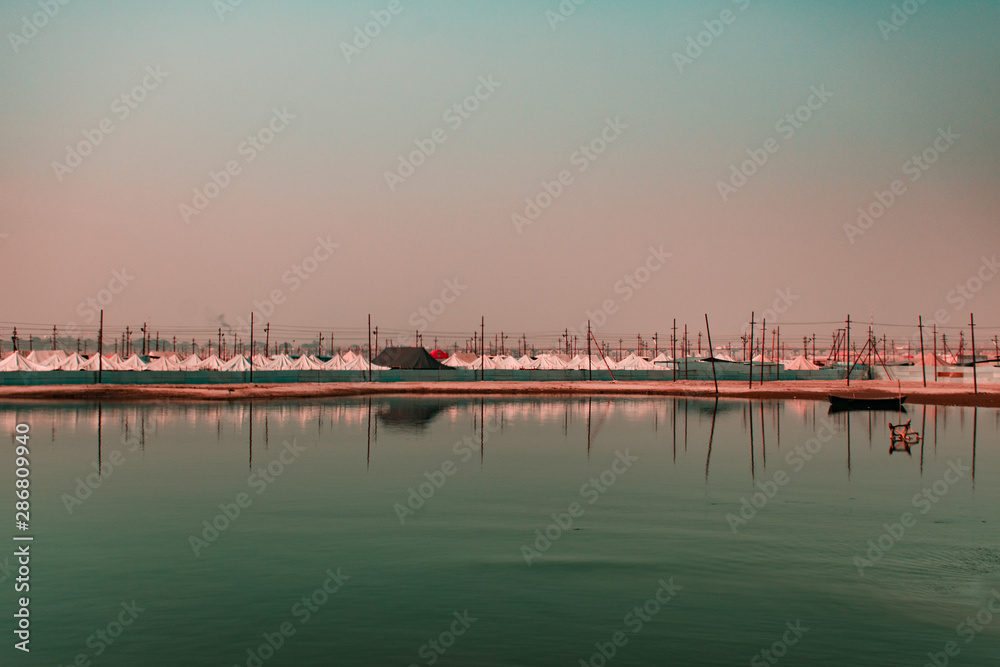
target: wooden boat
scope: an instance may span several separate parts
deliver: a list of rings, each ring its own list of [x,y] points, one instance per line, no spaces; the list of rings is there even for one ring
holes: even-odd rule
[[[907,398],[906,394],[894,397],[876,396],[867,396],[855,394],[832,394],[828,396],[833,411],[856,410],[886,410],[905,411],[904,403]]]

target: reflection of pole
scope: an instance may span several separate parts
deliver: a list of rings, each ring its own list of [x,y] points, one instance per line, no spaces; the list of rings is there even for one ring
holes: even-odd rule
[[[705,479],[707,484],[709,471],[709,465],[712,448],[718,403],[718,398],[717,396],[713,410],[710,434],[710,438],[708,446],[708,451],[706,460]],[[709,344],[711,349],[711,341]]]

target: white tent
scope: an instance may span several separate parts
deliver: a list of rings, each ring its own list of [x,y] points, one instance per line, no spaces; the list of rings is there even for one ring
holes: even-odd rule
[[[332,358],[322,364],[322,370],[342,370],[344,365],[344,359],[338,355],[334,355]]]
[[[495,369],[499,367],[494,360],[487,356],[480,356],[473,362],[468,365],[468,368],[477,370],[485,368],[486,369]]]
[[[818,370],[820,367],[812,363],[804,355],[800,355],[790,361],[784,363],[784,370]]]
[[[520,370],[521,366],[520,362],[509,355],[495,356],[493,360],[497,368],[515,370]]]
[[[244,355],[238,355],[225,362],[219,370],[233,372],[244,372],[250,370],[250,364]]]
[[[1,361],[0,359],[0,372],[15,371],[45,371],[52,370],[50,367],[41,365],[35,362],[30,361],[15,352],[13,352]]]
[[[198,370],[221,370],[224,363],[217,355],[213,354],[200,361],[202,362],[198,366]]]
[[[264,370],[275,370],[282,371],[291,369],[293,361],[288,355],[282,353],[274,356],[264,365]]]
[[[303,355],[293,361],[290,367],[290,370],[323,370],[323,363],[311,355]]]
[[[657,368],[654,364],[647,360],[632,353],[631,353],[615,365],[617,370],[656,370]]]
[[[138,355],[133,354],[119,363],[117,370],[145,370],[147,364],[140,359]]]
[[[534,368],[542,370],[557,370],[566,369],[567,363],[557,356],[550,354],[542,354],[536,358]]]
[[[80,370],[82,366],[86,364],[87,360],[78,353],[74,352],[60,362],[58,370],[75,371]]]
[[[183,370],[177,358],[170,356],[162,356],[153,360],[148,364],[147,364],[145,369],[151,371],[174,371]]]

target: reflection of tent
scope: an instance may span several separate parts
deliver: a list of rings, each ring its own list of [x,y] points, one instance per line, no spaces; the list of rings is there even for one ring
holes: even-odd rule
[[[426,369],[437,370],[451,368],[441,363],[433,357],[422,347],[387,347],[373,359],[372,363],[385,367],[397,369]]]
[[[422,430],[430,424],[446,406],[436,399],[413,399],[409,398],[401,399],[389,398],[380,402],[378,408],[378,419],[387,426],[409,430]]]
[[[818,370],[819,366],[810,362],[804,355],[800,355],[792,360],[785,363],[783,368],[786,370]]]

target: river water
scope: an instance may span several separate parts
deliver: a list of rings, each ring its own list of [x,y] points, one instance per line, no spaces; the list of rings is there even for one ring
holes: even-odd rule
[[[0,481],[9,535],[30,535],[30,592],[15,593],[18,541],[0,552],[5,665],[670,665],[845,665],[1000,665],[1000,413],[997,409],[911,406],[908,413],[829,413],[827,404],[805,401],[690,400],[670,398],[385,398],[240,403],[4,403],[0,415],[11,442]],[[30,428],[30,528],[19,532],[13,522],[15,429],[21,422]],[[13,611],[23,595],[30,595],[30,654],[15,649]],[[918,444],[891,452],[889,424],[903,420],[922,436]]]

